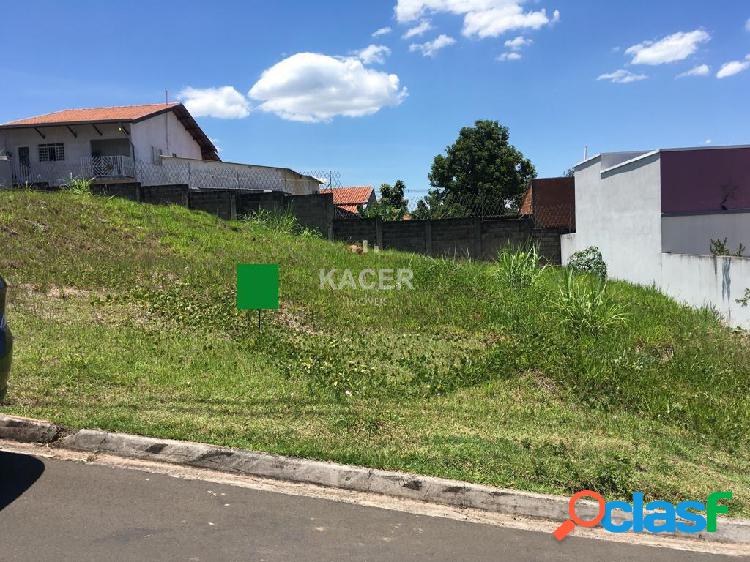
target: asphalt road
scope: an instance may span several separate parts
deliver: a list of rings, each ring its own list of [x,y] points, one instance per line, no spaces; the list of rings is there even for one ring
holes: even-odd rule
[[[559,545],[549,534],[419,515],[309,497],[289,495],[197,480],[187,480],[136,470],[51,459],[0,451],[0,561],[90,560],[184,560],[188,561],[241,560],[278,561],[380,560],[387,561],[416,560],[457,561],[461,560],[520,561],[568,560],[691,561],[738,561],[737,557],[727,557],[571,537]]]

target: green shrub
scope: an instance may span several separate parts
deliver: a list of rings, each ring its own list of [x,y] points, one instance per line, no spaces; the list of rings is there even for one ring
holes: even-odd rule
[[[319,233],[312,229],[305,228],[299,224],[294,214],[288,210],[280,211],[274,211],[266,209],[261,209],[256,212],[241,217],[240,220],[253,222],[275,231],[288,234],[294,234],[308,236],[319,237]]]
[[[607,266],[603,259],[601,252],[598,247],[592,246],[573,254],[570,259],[568,265],[569,269],[577,273],[582,273],[591,274],[603,280],[607,278]]]
[[[575,276],[573,270],[568,270],[565,283],[560,292],[560,296],[556,306],[562,324],[569,330],[578,335],[586,334],[595,336],[611,327],[624,322],[626,317],[621,306],[613,302],[606,292],[606,283],[602,280]]]
[[[78,195],[91,195],[91,188],[93,181],[92,179],[78,178],[71,178],[62,188]]]
[[[736,300],[737,303],[740,304],[745,307],[750,303],[750,288],[746,288],[744,294],[744,296]]]
[[[728,238],[722,239],[710,239],[710,251],[713,256],[722,256],[743,257],[746,247],[740,243],[736,251],[732,252],[728,243]]]
[[[498,273],[501,280],[510,287],[514,289],[523,289],[531,287],[537,283],[543,272],[546,266],[540,266],[540,256],[536,247],[533,245],[526,249],[517,249],[515,250],[508,248],[501,250],[498,257]]]

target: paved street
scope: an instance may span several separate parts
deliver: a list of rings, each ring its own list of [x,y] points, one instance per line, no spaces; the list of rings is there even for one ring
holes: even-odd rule
[[[454,562],[458,560],[606,560],[657,561],[740,560],[735,558],[570,537],[564,544],[559,544],[548,534],[374,508],[316,498],[275,493],[210,482],[180,479],[161,474],[0,451],[0,560],[92,560],[265,560],[434,560]]]

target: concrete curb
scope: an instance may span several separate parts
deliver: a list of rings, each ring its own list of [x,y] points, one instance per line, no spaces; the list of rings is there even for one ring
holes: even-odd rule
[[[0,415],[0,439],[7,439],[21,442],[38,443],[51,443],[59,437],[63,430],[58,426],[50,422],[43,420],[37,420],[29,418]]]
[[[241,475],[266,478],[382,495],[462,508],[471,508],[507,515],[561,522],[567,519],[569,498],[503,489],[447,479],[274,455],[189,442],[152,438],[127,434],[85,429],[62,437],[62,429],[49,422],[0,416],[0,438],[24,441],[45,443],[52,443],[56,447],[90,453],[104,453],[128,458],[169,463]],[[721,543],[750,545],[750,521],[720,519],[717,532],[683,535],[683,537]],[[594,502],[579,502],[576,507],[577,514],[584,519],[594,519],[599,509]]]
[[[453,480],[318,461],[308,460],[188,442],[152,438],[94,430],[81,430],[60,440],[59,446],[79,451],[95,453],[105,453],[144,460],[159,461],[243,475],[261,477],[383,495],[457,507],[471,508],[508,515],[562,522],[568,518],[569,498],[503,489]],[[671,535],[714,542],[738,544],[750,544],[750,521],[722,519],[716,532],[685,535]],[[598,505],[593,502],[579,502],[576,507],[577,514],[584,519],[594,519],[598,512]]]

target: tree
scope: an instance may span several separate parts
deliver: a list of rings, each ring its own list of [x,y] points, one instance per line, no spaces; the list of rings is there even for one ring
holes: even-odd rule
[[[529,160],[509,142],[509,129],[496,121],[478,120],[474,126],[462,128],[455,143],[447,147],[445,153],[435,156],[428,178],[433,189],[418,203],[415,218],[437,218],[443,216],[473,216],[498,215],[517,210],[522,196],[530,180],[536,176],[535,168]]]
[[[407,213],[408,209],[408,201],[404,197],[406,188],[405,184],[402,180],[398,180],[392,185],[385,183],[381,185],[380,190],[381,196],[379,200],[369,206],[361,213],[364,218],[372,218],[379,217],[384,220],[402,220]]]

